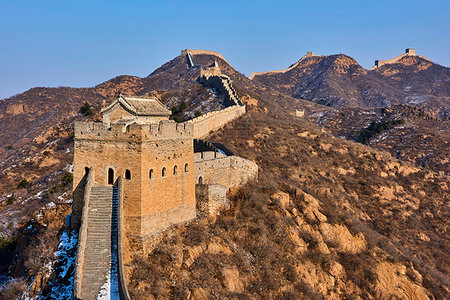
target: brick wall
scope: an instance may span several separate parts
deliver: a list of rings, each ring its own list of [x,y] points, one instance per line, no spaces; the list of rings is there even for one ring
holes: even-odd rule
[[[211,185],[216,184],[224,186],[228,188],[244,184],[250,180],[256,179],[258,174],[258,168],[257,164],[249,160],[236,156],[229,156],[213,159],[207,159],[196,161],[195,166],[195,182],[198,184],[201,176],[203,184]]]
[[[245,114],[246,110],[246,106],[231,106],[221,110],[207,113],[199,117],[193,119],[186,122],[185,123],[193,124],[193,135],[195,139],[199,139],[207,136],[210,132],[221,128],[227,123]]]
[[[195,187],[192,124],[176,124],[172,121],[165,121],[158,124],[147,125],[133,124],[126,127],[121,125],[112,124],[111,128],[101,123],[95,123],[75,124],[74,176],[74,187],[78,186],[84,175],[86,166],[95,171],[94,184],[102,186],[108,184],[108,173],[111,168],[114,173],[114,183],[120,174],[124,179],[124,229],[126,233],[138,236],[146,236],[160,229],[147,226],[148,217],[163,212],[181,207],[180,212],[184,207],[187,211],[179,214],[180,222],[195,215]],[[131,179],[126,179],[125,172],[130,171]],[[161,175],[165,167],[165,177]],[[153,169],[152,178],[148,177]],[[173,173],[176,165],[176,174]]]
[[[202,217],[208,217],[213,215],[217,215],[221,211],[227,210],[230,206],[229,200],[226,197],[226,195],[228,188],[224,186],[215,184],[213,185],[196,185],[197,210],[197,214]]]

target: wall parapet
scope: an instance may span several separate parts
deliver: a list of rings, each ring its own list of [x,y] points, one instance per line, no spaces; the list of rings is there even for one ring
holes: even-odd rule
[[[221,54],[215,51],[205,50],[199,49],[195,50],[191,49],[184,49],[186,50],[181,50],[181,54],[182,56],[186,56],[189,52],[192,55],[210,55],[218,57],[224,61],[228,64],[231,65]]]
[[[109,125],[101,122],[76,122],[74,130],[75,139],[95,139],[93,140],[109,139],[117,141],[141,141],[162,140],[182,138],[191,138],[193,133],[193,125],[189,123],[176,123],[170,120],[164,120],[166,121],[161,121],[157,124],[143,124],[133,123],[129,124],[123,123],[113,123]]]
[[[240,106],[235,105],[226,108],[219,111],[215,111],[207,113],[203,115],[183,123],[193,124],[193,136],[196,140],[204,137],[208,135],[212,131],[222,128],[225,124],[243,115],[246,113],[246,105]]]
[[[262,75],[273,74],[285,73],[293,69],[299,65],[304,59],[314,57],[323,57],[323,55],[315,55],[314,52],[306,52],[306,55],[304,56],[294,64],[287,68],[282,70],[276,70],[260,72],[254,72],[250,74],[249,79],[253,81],[254,77]]]
[[[122,176],[119,176],[118,181],[118,224],[117,222],[118,230],[118,264],[119,292],[121,300],[130,300],[129,292],[128,291],[125,273],[123,254],[123,240],[125,236],[124,232],[123,219],[124,221],[123,214],[123,203],[124,199],[123,184],[123,180]]]
[[[215,75],[208,72],[200,76],[199,81],[206,86],[214,88],[224,95],[224,105],[226,106],[243,105],[236,91],[232,85],[231,80],[228,76],[224,75]]]
[[[197,209],[197,215],[201,218],[206,217],[210,217],[218,214],[222,211],[228,210],[230,207],[230,203],[226,196],[228,188],[222,185],[218,184],[204,185],[206,184],[197,184],[196,187]]]
[[[225,157],[227,157],[228,156],[218,151],[204,151],[200,152],[194,153],[194,161],[195,163],[200,161],[214,159]]]
[[[83,203],[84,203],[82,211],[81,219],[81,223],[79,231],[78,244],[76,260],[74,279],[74,296],[76,300],[81,297],[82,272],[83,272],[84,261],[86,246],[88,223],[89,201],[92,187],[94,183],[94,170],[90,169],[87,175],[85,188],[84,189]]]
[[[375,65],[369,70],[372,70],[380,67],[387,64],[394,64],[396,63],[403,58],[407,56],[416,56],[431,62],[431,60],[426,57],[419,55],[418,56],[415,52],[415,49],[411,49],[409,48],[405,50],[405,53],[399,55],[391,59],[385,60],[375,60]]]
[[[214,159],[207,158],[195,161],[195,169],[196,183],[200,183],[209,185],[213,184],[217,184],[225,186],[228,188],[235,187],[257,178],[258,174],[258,165],[250,160],[237,156],[227,156]],[[201,176],[203,180],[199,180]]]

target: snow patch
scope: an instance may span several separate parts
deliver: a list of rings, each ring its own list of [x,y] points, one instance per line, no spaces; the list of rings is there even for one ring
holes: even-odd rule
[[[61,201],[64,200],[68,193],[67,191],[65,192],[59,196],[56,198]]]
[[[50,285],[50,291],[48,295],[41,295],[42,298],[49,299],[72,299],[74,286],[74,276],[78,235],[77,231],[71,231],[66,229],[62,234],[59,241],[58,250],[55,252],[56,262],[54,262],[54,268],[53,272],[56,276],[55,280],[52,281]]]
[[[405,96],[405,101],[409,104],[419,104],[427,101],[426,97],[422,96],[407,96],[406,98]]]
[[[105,283],[102,285],[99,293],[97,296],[97,300],[110,300],[110,295],[111,281],[111,277],[109,272],[108,272]]]
[[[47,209],[51,209],[56,208],[56,204],[53,202],[49,202],[51,203],[46,204],[45,208]]]

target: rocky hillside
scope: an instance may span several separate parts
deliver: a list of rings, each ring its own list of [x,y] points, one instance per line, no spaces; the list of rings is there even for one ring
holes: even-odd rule
[[[375,103],[386,103],[378,92],[359,103],[362,93],[348,93],[343,87],[350,81],[355,89],[368,86],[377,71],[377,85],[387,95],[394,95],[398,88],[393,83],[383,90],[383,66],[378,70],[366,71],[348,56],[313,57],[300,61],[306,71],[294,68],[300,78],[307,80],[312,95],[326,95],[331,102],[315,100],[293,93],[297,89],[279,80],[279,86],[270,86],[262,81],[247,79],[220,57],[212,55],[193,55],[194,64],[209,65],[216,59],[222,71],[230,76],[249,113],[211,136],[211,140],[223,143],[235,153],[257,162],[261,170],[259,180],[230,193],[231,209],[216,218],[197,220],[187,226],[178,226],[164,233],[152,253],[140,253],[128,268],[131,292],[136,299],[184,297],[190,299],[235,298],[369,298],[409,297],[419,299],[430,298],[445,299],[449,287],[448,220],[448,126],[427,108],[419,109],[412,105],[370,108]],[[196,82],[200,70],[189,68],[184,57],[176,57],[146,77],[120,76],[91,88],[34,88],[22,94],[0,101],[0,127],[10,129],[0,132],[0,271],[8,276],[5,288],[0,275],[0,299],[12,299],[18,296],[64,299],[71,291],[76,234],[65,230],[65,216],[69,214],[73,147],[73,122],[79,120],[98,120],[100,108],[120,91],[129,95],[156,94],[182,120],[207,111],[219,109],[222,96]],[[369,139],[366,146],[352,141],[370,122],[404,118],[406,123]],[[85,101],[93,106],[93,114],[86,116],[78,111]],[[425,89],[410,75],[414,94]],[[305,111],[305,118],[294,117],[291,113],[296,109]],[[445,80],[438,81],[443,85],[433,92],[439,96],[445,89]],[[437,79],[448,75],[444,72],[436,71]],[[319,78],[325,78],[320,87],[314,87]],[[333,105],[335,99],[340,103],[335,108],[319,104]],[[416,74],[431,70],[434,64]],[[321,75],[313,80],[317,69]],[[394,83],[396,75],[389,71]],[[334,81],[332,88],[325,85]]]
[[[263,99],[259,99],[259,106],[268,108],[269,112],[252,111],[210,137],[211,140],[223,143],[236,154],[256,161],[261,169],[259,180],[229,193],[232,200],[231,209],[216,218],[198,220],[187,226],[179,226],[165,233],[153,251],[136,256],[130,268],[130,286],[133,297],[137,299],[159,298],[216,299],[227,298],[335,299],[349,298],[378,299],[401,298],[416,299],[445,298],[449,288],[446,222],[449,212],[445,205],[448,194],[448,175],[441,175],[403,163],[383,152],[355,143],[336,138],[307,121],[290,116],[270,113],[272,105]]]
[[[449,152],[450,130],[448,121],[443,121],[426,112],[425,110],[416,106],[415,105],[393,105],[388,108],[381,108],[367,109],[347,107],[343,108],[326,110],[319,112],[308,114],[306,118],[313,121],[321,126],[325,128],[335,136],[352,140],[356,140],[361,133],[373,122],[381,123],[385,122],[402,120],[404,123],[371,135],[364,143],[378,149],[388,151],[392,156],[419,166],[438,171],[450,171]]]
[[[274,90],[286,95],[333,107],[329,110],[323,109],[310,114],[306,113],[307,118],[326,128],[336,136],[354,140],[372,122],[388,122],[402,119],[405,124],[372,136],[365,143],[379,149],[388,151],[395,157],[407,160],[419,166],[448,172],[449,168],[448,142],[450,138],[448,123],[448,109],[450,105],[450,68],[441,66],[419,56],[405,55],[396,62],[366,71],[352,58],[344,55],[333,55],[329,56],[306,56],[283,72],[268,72],[255,75],[251,81],[255,84],[262,84],[267,90]]]
[[[392,104],[411,104],[426,108],[430,112],[443,119],[448,119],[448,107],[450,107],[450,68],[439,65],[418,56],[405,56],[393,64],[386,64],[378,68],[367,70],[363,68],[352,58],[343,54],[326,56],[311,56],[302,58],[294,67],[285,72],[269,72],[253,76],[253,81],[261,83],[269,87],[293,97],[305,99],[318,103],[334,107],[351,106],[364,108],[377,107],[386,107]]]

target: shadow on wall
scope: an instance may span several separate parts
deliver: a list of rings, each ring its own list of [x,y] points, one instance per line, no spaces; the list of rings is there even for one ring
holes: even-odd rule
[[[80,181],[73,191],[73,198],[72,211],[70,223],[71,228],[76,229],[78,230],[80,226],[81,222],[82,212],[84,203],[83,203],[85,188],[86,186],[89,169],[85,172],[85,174]]]

